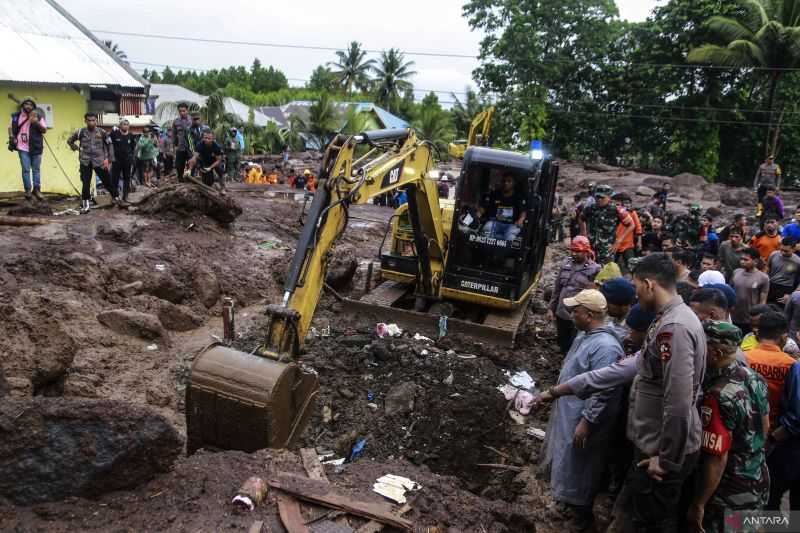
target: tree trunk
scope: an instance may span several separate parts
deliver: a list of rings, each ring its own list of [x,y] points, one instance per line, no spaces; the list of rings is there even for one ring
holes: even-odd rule
[[[775,96],[778,82],[781,75],[781,71],[774,71],[771,76],[768,100],[768,123],[765,142],[765,158],[770,155],[770,137],[772,129],[774,105]]]

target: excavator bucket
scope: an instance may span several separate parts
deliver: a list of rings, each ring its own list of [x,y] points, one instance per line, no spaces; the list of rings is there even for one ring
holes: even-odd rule
[[[191,379],[186,391],[187,453],[191,454],[203,447],[240,450],[250,452],[265,448],[281,448],[294,446],[310,415],[319,388],[318,375],[294,363],[282,363],[268,358],[231,349],[217,344],[197,357],[191,369]]]

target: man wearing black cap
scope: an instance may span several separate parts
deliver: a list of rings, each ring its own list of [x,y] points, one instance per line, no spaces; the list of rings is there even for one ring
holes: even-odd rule
[[[39,201],[45,200],[41,194],[41,174],[40,170],[43,151],[44,139],[43,137],[47,129],[45,118],[36,111],[36,104],[32,97],[25,97],[21,103],[19,111],[12,114],[8,130],[9,134],[9,149],[18,151],[22,172],[23,185],[26,199],[30,200],[32,194]],[[33,179],[31,184],[31,174]]]
[[[626,318],[636,298],[636,290],[633,284],[623,277],[618,277],[610,279],[603,283],[600,289],[606,299],[608,306],[608,314],[611,327],[617,335],[621,342],[628,336],[628,330],[625,324]]]
[[[120,179],[123,179],[123,190],[122,201],[127,202],[131,186],[131,177],[134,158],[134,153],[137,142],[135,137],[130,131],[129,121],[126,119],[122,119],[117,127],[112,130],[110,137],[114,151],[114,160],[111,173],[113,181],[118,188]]]

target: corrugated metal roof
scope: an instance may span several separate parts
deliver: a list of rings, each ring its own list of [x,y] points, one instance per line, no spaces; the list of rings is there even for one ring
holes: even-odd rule
[[[245,123],[248,121],[250,107],[243,103],[235,99],[225,96],[224,101],[226,112],[238,116],[241,121]],[[272,118],[267,116],[256,109],[254,109],[254,124],[259,127],[265,127],[270,121],[280,125],[277,121]]]
[[[151,97],[157,96],[156,106],[163,103],[174,103],[187,102],[201,106],[205,105],[207,97],[178,85],[170,84],[151,84],[150,92]],[[248,122],[250,108],[242,102],[229,97],[224,98],[225,111],[236,116],[244,123]],[[173,120],[177,115],[177,110],[161,108],[154,120],[160,124]],[[262,113],[258,109],[254,109],[254,124],[259,127],[264,127],[270,122],[278,122]]]
[[[273,119],[281,126],[287,125],[288,121],[282,110],[279,106],[262,106],[255,109],[268,117]]]
[[[157,96],[156,105],[166,102],[172,102],[176,103],[184,101],[189,103],[193,103],[199,106],[205,105],[207,97],[185,88],[179,85],[169,84],[151,84],[150,89],[150,96],[153,97]]]
[[[3,58],[0,62],[0,80],[14,82],[105,85],[144,90],[145,85],[139,77],[121,64],[78,23],[53,1],[43,0],[0,0],[0,48],[3,52]]]

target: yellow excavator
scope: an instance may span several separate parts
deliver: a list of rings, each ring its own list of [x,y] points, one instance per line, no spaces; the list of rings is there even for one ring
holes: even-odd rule
[[[473,146],[466,150],[454,206],[440,207],[436,180],[431,177],[434,147],[410,129],[375,130],[352,136],[338,135],[326,149],[319,174],[319,182],[287,274],[282,302],[267,306],[266,344],[255,353],[244,353],[219,344],[200,354],[193,363],[186,403],[188,453],[204,447],[252,451],[267,447],[290,447],[296,443],[310,415],[319,386],[317,374],[298,360],[323,288],[326,270],[335,242],[347,228],[349,207],[366,203],[375,196],[403,189],[408,203],[394,214],[389,226],[393,239],[385,251],[381,243],[381,273],[385,281],[351,306],[356,312],[371,313],[382,322],[399,322],[419,327],[417,331],[441,330],[443,318],[448,332],[469,335],[515,333],[543,264],[558,168],[550,158]]]
[[[467,148],[471,146],[489,146],[491,125],[492,120],[495,110],[493,106],[477,114],[473,119],[471,123],[467,139],[461,140],[457,140],[449,144],[448,149],[450,156],[457,159],[463,159]]]

